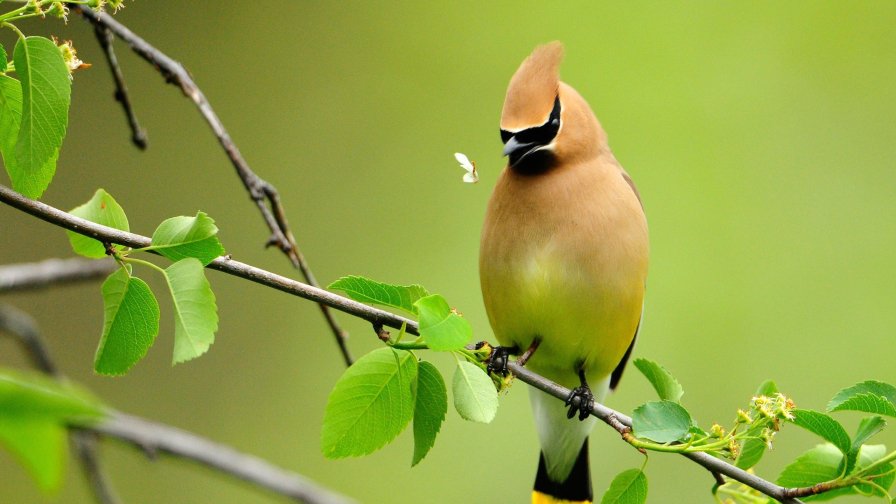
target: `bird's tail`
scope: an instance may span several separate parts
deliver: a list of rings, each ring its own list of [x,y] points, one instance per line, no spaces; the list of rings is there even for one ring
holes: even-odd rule
[[[591,503],[593,499],[588,453],[588,441],[586,437],[571,472],[565,481],[559,482],[552,480],[548,474],[544,454],[540,453],[538,470],[532,494],[532,504],[546,504]]]

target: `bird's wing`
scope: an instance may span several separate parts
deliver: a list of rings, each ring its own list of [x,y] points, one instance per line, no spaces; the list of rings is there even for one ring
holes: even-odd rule
[[[611,374],[609,388],[612,392],[617,387],[621,379],[627,363],[631,355],[640,329],[641,320],[640,318],[633,337],[633,338],[627,350],[618,364]],[[643,307],[642,309],[642,319],[643,317]]]

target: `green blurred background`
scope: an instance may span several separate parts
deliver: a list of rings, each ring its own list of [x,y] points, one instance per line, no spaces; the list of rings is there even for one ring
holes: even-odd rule
[[[684,383],[686,404],[701,423],[730,422],[761,381],[771,377],[804,408],[821,409],[838,389],[868,378],[894,381],[896,197],[896,2],[718,2],[611,4],[592,2],[535,3],[185,2],[129,2],[117,18],[188,67],[255,171],[278,187],[299,241],[321,283],[352,273],[397,283],[420,283],[446,296],[472,323],[477,338],[491,338],[478,287],[477,260],[481,220],[491,188],[503,165],[497,126],[506,84],[521,60],[538,44],[559,38],[568,49],[561,76],[586,96],[609,134],[612,148],[640,189],[651,225],[652,259],[645,322],[635,355],[660,360]],[[98,283],[0,297],[35,316],[63,370],[120,409],[198,432],[273,461],[364,502],[527,502],[538,449],[523,384],[513,387],[492,425],[464,423],[452,410],[431,455],[411,470],[411,435],[364,459],[329,461],[319,454],[319,434],[327,393],[344,368],[316,305],[211,271],[221,319],[217,341],[206,357],[172,368],[171,302],[162,299],[162,332],[150,354],[126,378],[95,377],[90,366],[103,319]],[[239,260],[297,278],[279,252],[262,249],[268,233],[223,153],[190,102],[120,43],[116,47],[151,148],[145,154],[132,147],[106,66],[88,26],[74,15],[67,26],[55,21],[23,23],[23,30],[69,38],[94,68],[76,74],[70,123],[56,178],[43,200],[62,209],[73,208],[103,186],[126,208],[133,230],[148,235],[163,218],[205,210],[217,220],[225,247]],[[189,502],[208,503],[286,502],[245,484],[178,460],[148,461],[140,452],[110,441],[101,449],[116,486],[127,503]],[[4,206],[0,208],[0,263],[70,256],[65,232]],[[710,502],[711,475],[676,456],[650,456],[650,503]],[[74,463],[60,495],[45,498],[5,452],[0,455],[0,503],[92,502]],[[642,457],[601,426],[593,434],[591,461],[597,493],[622,469],[641,465]],[[790,426],[758,469],[772,479],[788,461],[816,441]],[[633,369],[608,404],[626,412],[654,396],[646,381]],[[341,315],[356,356],[379,346],[368,324]],[[467,186],[451,153],[466,152],[480,168],[481,183]],[[0,365],[25,366],[17,347],[0,339]],[[896,448],[896,433],[886,432],[878,438]],[[861,417],[842,414],[850,432]],[[14,40],[7,30],[0,39],[9,51]],[[449,373],[451,358],[432,356]],[[164,285],[146,271],[157,290]]]

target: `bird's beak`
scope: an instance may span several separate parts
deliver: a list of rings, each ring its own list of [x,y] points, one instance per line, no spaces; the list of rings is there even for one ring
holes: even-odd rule
[[[518,159],[522,157],[523,151],[527,151],[531,149],[531,147],[535,145],[535,142],[523,143],[519,142],[514,135],[505,144],[503,151],[503,155]],[[518,153],[518,156],[513,154]]]

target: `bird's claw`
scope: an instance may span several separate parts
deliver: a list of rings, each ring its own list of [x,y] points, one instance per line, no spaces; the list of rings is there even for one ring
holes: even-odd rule
[[[496,374],[501,376],[505,376],[509,373],[507,366],[511,355],[514,349],[509,347],[497,346],[492,348],[492,351],[490,356],[486,362],[487,370],[490,374]]]
[[[588,386],[580,386],[572,390],[566,400],[565,405],[570,407],[566,415],[570,420],[578,413],[579,420],[583,422],[591,413],[595,404],[594,395]]]

